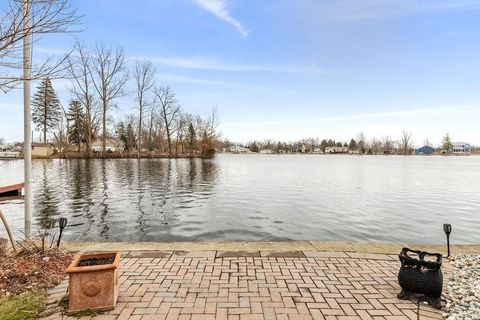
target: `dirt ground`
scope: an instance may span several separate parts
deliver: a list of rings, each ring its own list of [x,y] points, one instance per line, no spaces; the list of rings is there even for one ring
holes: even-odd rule
[[[29,291],[38,290],[42,291],[53,287],[60,283],[65,278],[65,271],[74,256],[69,252],[61,250],[53,250],[43,254],[33,253],[4,256],[0,256],[0,298],[11,296],[15,296]]]

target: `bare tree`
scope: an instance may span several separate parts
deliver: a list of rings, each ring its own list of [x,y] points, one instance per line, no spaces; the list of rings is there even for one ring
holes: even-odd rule
[[[180,108],[177,103],[175,95],[171,88],[167,86],[168,87],[162,87],[155,89],[155,95],[157,96],[160,110],[160,116],[164,123],[164,126],[166,131],[169,155],[172,156],[172,143],[171,139],[176,129],[174,125],[177,119],[180,115]]]
[[[154,82],[154,74],[155,72],[152,63],[149,61],[136,61],[135,72],[134,76],[136,84],[137,94],[136,100],[137,99],[139,111],[138,128],[137,155],[138,158],[140,158],[142,129],[143,115],[144,109],[147,103],[146,100],[146,96],[153,86]]]
[[[178,116],[175,123],[176,133],[175,156],[176,155],[177,157],[179,153],[179,149],[181,150],[180,154],[184,153],[184,141],[186,136],[185,132],[188,127],[184,114],[180,114],[179,118]]]
[[[21,51],[24,38],[31,38],[35,41],[35,37],[47,34],[75,32],[71,27],[78,24],[79,18],[76,11],[71,8],[68,0],[29,0],[28,2],[17,0],[7,0],[5,5],[0,6],[0,90],[5,92],[13,88],[22,80],[26,80],[41,79],[47,77],[53,78],[64,77],[65,68],[64,63],[68,55],[58,59],[53,56],[49,56],[40,63],[31,66],[32,71],[30,79],[23,79],[25,78],[16,72],[22,70],[23,64]],[[29,10],[24,10],[24,6],[28,6]],[[25,20],[30,23],[24,24]]]
[[[379,152],[382,146],[382,142],[378,140],[374,137],[371,141],[371,147],[373,154],[377,155]]]
[[[92,69],[92,58],[91,53],[87,51],[82,43],[77,42],[75,46],[75,54],[68,57],[68,71],[73,84],[72,93],[85,109],[85,115],[83,123],[84,126],[83,130],[85,141],[87,156],[90,157],[91,153],[91,145],[97,133],[99,116],[100,116],[97,100],[94,95],[95,89],[92,84],[93,82],[91,67]]]
[[[157,118],[156,108],[157,106],[157,99],[155,94],[150,108],[150,110],[149,121],[147,137],[147,147],[150,152],[154,151],[155,147],[155,143],[154,139],[155,133],[155,126]]]
[[[68,124],[68,120],[66,117],[66,110],[60,104],[61,112],[59,118],[55,125],[55,129],[56,129],[53,133],[55,140],[56,143],[59,148],[59,150],[63,157],[66,158],[68,143],[68,129],[69,131]]]
[[[413,142],[411,133],[408,133],[410,132],[404,130],[402,133],[401,142],[401,148],[403,155],[406,155],[410,154],[412,148]]]
[[[110,47],[103,45],[97,45],[92,56],[93,62],[92,67],[93,75],[93,85],[99,97],[102,113],[102,152],[105,156],[106,148],[107,128],[106,124],[107,120],[107,112],[116,105],[113,104],[114,100],[123,95],[123,89],[124,85],[128,79],[128,74],[125,63],[125,55],[122,48],[119,47],[114,50]]]
[[[215,107],[211,112],[204,124],[201,147],[201,153],[202,157],[211,157],[215,152],[217,142],[220,135],[217,131],[219,124],[218,113]]]
[[[393,148],[393,143],[390,137],[388,136],[383,136],[382,139],[382,144],[383,150],[385,154],[391,153],[391,152]]]
[[[361,153],[365,153],[367,148],[366,147],[366,140],[365,136],[363,132],[361,132],[357,134],[357,143],[359,150],[360,148]]]

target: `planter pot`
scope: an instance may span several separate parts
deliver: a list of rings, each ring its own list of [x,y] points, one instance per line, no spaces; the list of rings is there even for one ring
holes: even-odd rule
[[[411,250],[407,248],[403,248],[399,256],[401,263],[401,267],[398,276],[398,280],[402,290],[397,296],[400,299],[407,299],[414,293],[423,294],[427,299],[431,306],[437,309],[441,309],[442,307],[440,299],[443,285],[443,276],[441,271],[442,259],[442,255],[437,253],[430,253],[421,251]]]
[[[69,306],[68,313],[74,313],[88,309],[105,311],[114,309],[118,296],[118,273],[117,268],[120,261],[120,252],[111,252],[109,253],[98,253],[77,255],[69,266],[66,271],[69,275]]]

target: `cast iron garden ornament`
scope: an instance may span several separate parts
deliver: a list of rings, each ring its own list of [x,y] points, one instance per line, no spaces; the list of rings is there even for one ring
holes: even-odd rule
[[[399,256],[401,263],[401,267],[398,276],[398,280],[402,290],[397,296],[398,298],[403,300],[408,299],[413,293],[423,294],[431,306],[437,309],[441,309],[442,307],[440,299],[442,291],[443,281],[443,275],[441,271],[442,259],[442,255],[437,253],[429,253],[421,251],[412,250],[408,248],[403,248]],[[436,259],[434,260],[424,260],[429,257]],[[418,256],[418,258],[411,256],[411,254]]]

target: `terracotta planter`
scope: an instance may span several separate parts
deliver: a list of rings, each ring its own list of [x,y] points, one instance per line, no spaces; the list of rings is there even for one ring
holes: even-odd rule
[[[118,273],[117,268],[120,261],[120,252],[110,252],[108,253],[97,253],[77,255],[69,266],[66,271],[69,275],[69,313],[75,313],[85,309],[106,311],[114,309],[118,298]],[[103,259],[106,263],[105,259],[111,259],[108,264],[89,265],[83,266],[81,265],[89,264],[93,261],[99,261],[96,259]]]

